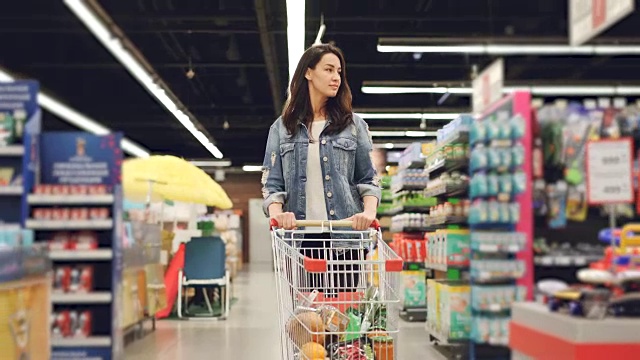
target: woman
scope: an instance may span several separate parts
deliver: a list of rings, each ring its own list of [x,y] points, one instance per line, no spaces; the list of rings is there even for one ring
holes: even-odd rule
[[[289,95],[281,117],[277,119],[270,129],[263,166],[263,190],[265,214],[278,222],[285,229],[295,229],[297,220],[353,220],[353,230],[366,230],[376,218],[376,212],[381,192],[371,158],[372,143],[367,124],[352,112],[352,96],[346,77],[346,67],[342,51],[333,45],[324,44],[309,48],[300,59],[289,88]],[[327,248],[336,247],[327,241],[302,241],[303,254],[316,258],[327,258]],[[359,258],[357,251],[349,250],[335,253],[345,259]],[[358,280],[354,277],[345,285],[341,279],[339,287],[357,285]],[[328,234],[307,236],[307,238],[328,239]]]

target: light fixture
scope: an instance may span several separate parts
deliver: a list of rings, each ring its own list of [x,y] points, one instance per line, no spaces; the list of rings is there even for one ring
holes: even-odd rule
[[[82,114],[68,106],[41,92],[38,95],[38,104],[48,111],[71,124],[85,131],[98,135],[104,135],[113,131],[94,120]],[[146,149],[127,138],[123,138],[121,142],[121,147],[123,151],[133,156],[145,158],[150,156],[150,152]],[[11,82],[15,80],[13,76],[0,69],[0,82]]]
[[[401,44],[395,45],[391,44],[397,39],[380,38],[377,48],[378,52],[389,53],[397,52],[404,53],[452,53],[505,56],[514,55],[547,55],[551,56],[558,55],[640,55],[640,45],[592,45],[576,46],[547,44],[527,45],[501,44],[480,44],[458,45],[411,45]]]
[[[256,165],[244,165],[242,168],[243,171],[248,172],[258,172],[263,170],[262,166]]]
[[[459,116],[459,113],[355,113],[359,116],[364,119],[406,119],[408,120],[413,119],[420,120],[424,119],[429,120],[452,120]]]
[[[305,4],[306,0],[286,0],[287,18],[287,37],[288,53],[289,75],[289,81],[293,78],[297,65],[305,49]]]
[[[230,162],[232,161],[224,160],[216,161],[198,160],[194,160],[189,162],[191,163],[191,164],[198,167],[230,167],[232,163]]]
[[[86,4],[83,0],[64,0],[64,2],[92,33],[146,90],[160,102],[213,156],[219,159],[223,158],[223,154],[220,151],[203,132],[199,130],[191,119],[170,97],[164,89],[155,82],[153,78],[139,61],[135,59],[129,51],[125,49],[121,40],[110,31]]]
[[[573,85],[561,86],[551,85],[547,86],[541,85],[537,86],[507,86],[503,88],[503,93],[510,93],[516,91],[529,91],[532,95],[545,96],[553,96],[560,95],[567,96],[600,95],[604,96],[611,95],[640,95],[640,86],[624,86],[620,85],[612,86],[603,86]],[[472,88],[463,88],[465,87],[452,88],[430,87],[426,86],[422,87],[412,86],[405,87],[399,86],[382,86],[366,85],[362,87],[362,93],[373,94],[399,94],[422,93],[442,93],[442,89],[455,89],[453,93],[461,95],[472,95]]]
[[[433,137],[437,136],[437,132],[433,131],[370,131],[370,135],[373,137]]]

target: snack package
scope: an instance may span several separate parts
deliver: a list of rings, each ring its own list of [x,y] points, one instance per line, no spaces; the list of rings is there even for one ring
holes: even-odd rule
[[[336,308],[332,306],[328,305],[323,305],[319,307],[320,315],[321,316],[326,330],[330,332],[345,332],[350,322],[350,318],[346,315],[342,313]]]
[[[365,339],[355,339],[357,340],[328,344],[327,349],[330,360],[372,360],[376,359],[370,343]]]

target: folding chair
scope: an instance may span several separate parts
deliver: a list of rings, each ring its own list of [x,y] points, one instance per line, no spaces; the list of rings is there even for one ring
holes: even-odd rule
[[[178,275],[179,279],[177,312],[179,318],[195,318],[188,313],[188,300],[185,292],[183,299],[183,289],[186,287],[193,287],[197,289],[201,289],[209,312],[209,315],[200,315],[195,317],[201,317],[205,316],[208,318],[226,319],[229,313],[230,303],[230,275],[226,268],[226,250],[225,245],[220,237],[195,237],[185,244],[185,256],[183,269],[179,271]],[[221,305],[223,308],[223,313],[219,316],[215,316],[207,290],[207,289],[220,288],[223,293],[220,297]],[[186,311],[183,315],[183,307]]]

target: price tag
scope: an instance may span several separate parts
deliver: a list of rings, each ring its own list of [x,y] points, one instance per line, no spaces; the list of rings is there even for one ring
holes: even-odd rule
[[[498,251],[498,247],[497,245],[489,244],[480,244],[479,250],[482,252],[496,252]]]
[[[489,309],[491,311],[497,312],[501,310],[501,308],[500,304],[494,303],[492,304],[490,304]]]
[[[625,139],[592,141],[587,143],[587,190],[589,203],[595,205],[617,203],[631,203],[634,199],[633,189],[632,166],[633,157],[632,148],[632,143],[630,139],[624,138]]]

